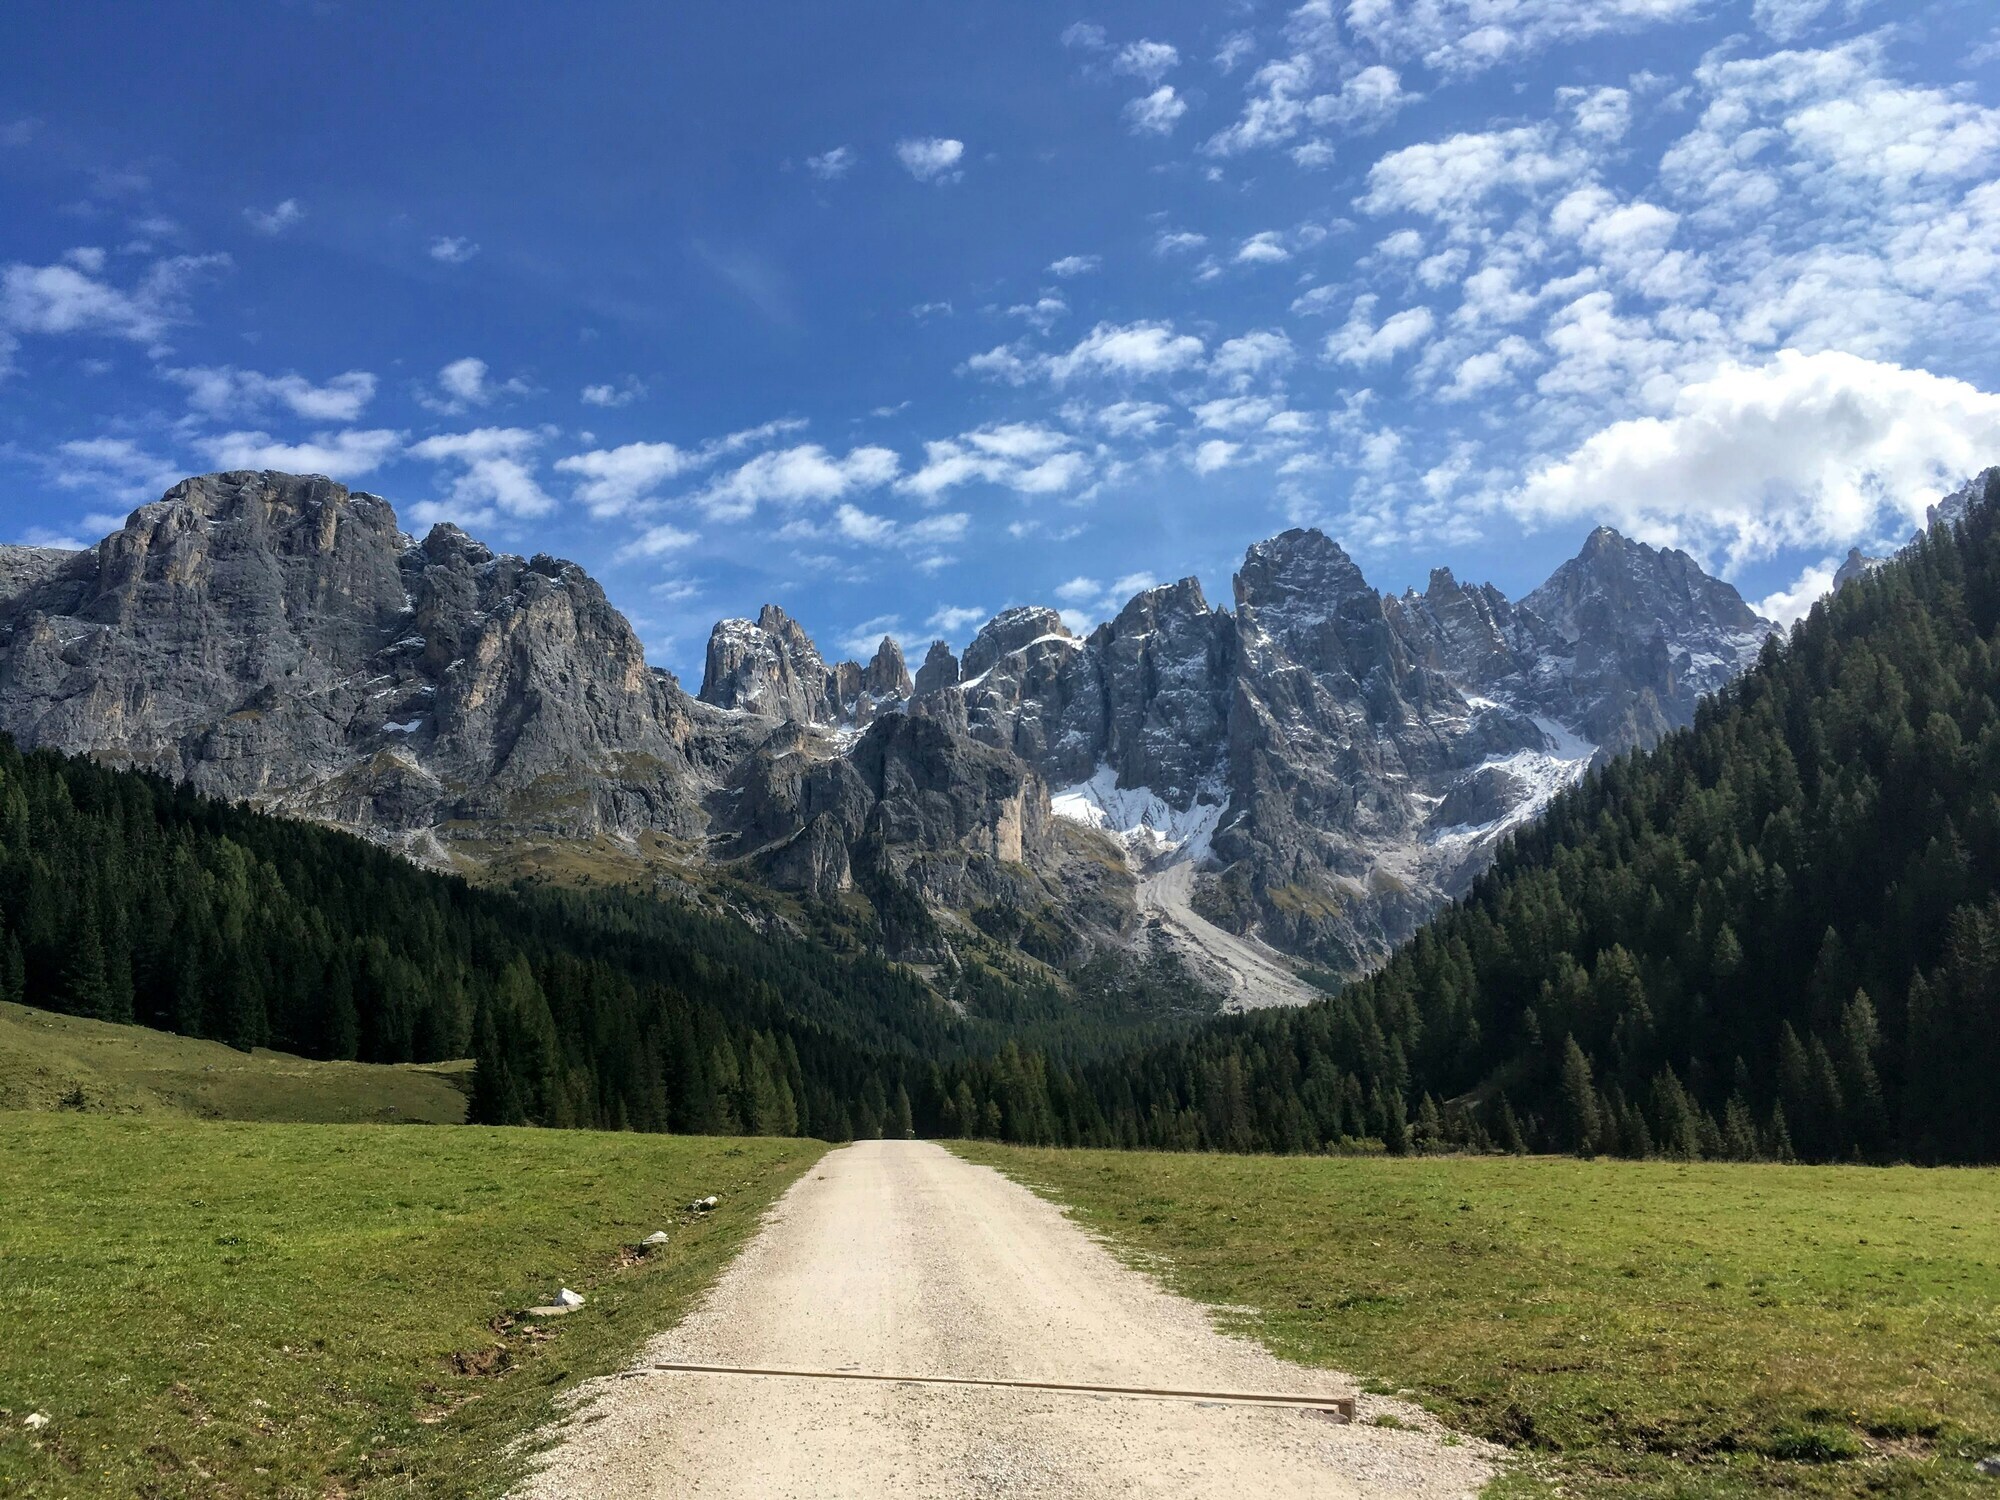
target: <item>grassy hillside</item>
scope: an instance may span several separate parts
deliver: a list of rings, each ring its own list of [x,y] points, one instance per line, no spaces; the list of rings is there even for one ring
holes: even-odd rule
[[[68,1109],[98,1114],[167,1114],[231,1120],[312,1123],[461,1123],[472,1075],[470,1063],[387,1065],[313,1061],[263,1049],[247,1053],[219,1044],[133,1026],[105,1023],[0,1001],[0,1110]]]
[[[1530,1460],[1501,1493],[1678,1497],[1992,1494],[1972,1461],[2000,1450],[2000,1171],[1838,1168],[1513,1159],[1317,1159],[1026,1150],[979,1144],[959,1148],[1072,1206],[1079,1221],[1168,1275],[1189,1296],[1248,1314],[1247,1327],[1285,1357],[1348,1370],[1380,1390],[1409,1389],[1458,1428],[1511,1445]]]
[[[774,1195],[821,1156],[817,1143],[473,1128],[415,1131],[0,1113],[0,1326],[0,1497],[461,1497],[499,1495],[519,1462],[506,1457],[508,1441],[545,1421],[562,1390],[622,1363],[650,1332],[670,1324],[723,1266]],[[509,1316],[567,1284],[588,1297],[581,1311],[544,1331]],[[662,1227],[673,1237],[665,1253],[635,1265],[620,1247]],[[719,1212],[697,1219],[681,1206],[712,1191],[724,1196]],[[37,1410],[52,1420],[33,1431],[23,1421]]]

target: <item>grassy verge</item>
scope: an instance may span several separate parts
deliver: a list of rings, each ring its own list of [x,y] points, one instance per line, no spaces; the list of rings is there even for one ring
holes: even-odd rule
[[[68,1109],[93,1113],[187,1115],[201,1118],[324,1123],[459,1123],[465,1116],[472,1064],[392,1065],[313,1061],[263,1049],[247,1054],[223,1045],[132,1025],[116,1025],[0,1001],[0,1110]]]
[[[1077,1219],[1199,1300],[1245,1312],[1245,1328],[1288,1359],[1349,1370],[1378,1390],[1408,1390],[1459,1429],[1508,1444],[1531,1459],[1498,1484],[1503,1493],[1638,1497],[2000,1495],[1972,1461],[2000,1449],[2000,1172],[1492,1159],[1309,1159],[1039,1151],[973,1144],[961,1148],[1071,1207]]]
[[[0,1114],[0,1497],[469,1496],[498,1495],[520,1467],[508,1444],[550,1417],[553,1398],[582,1378],[618,1367],[651,1333],[673,1322],[728,1261],[772,1198],[825,1151],[819,1143],[460,1128],[421,1130],[112,1119],[64,1114]],[[544,1329],[506,1317],[566,1284],[587,1294],[582,1311]],[[619,1247],[663,1227],[673,1237],[665,1252],[636,1264]],[[720,1211],[697,1219],[681,1207],[712,1191],[724,1195]],[[52,1419],[37,1430],[23,1424],[36,1411]]]

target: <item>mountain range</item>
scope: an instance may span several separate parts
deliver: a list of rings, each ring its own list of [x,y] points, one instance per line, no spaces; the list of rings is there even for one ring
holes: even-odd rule
[[[889,639],[867,663],[830,663],[782,608],[715,626],[697,695],[648,662],[633,629],[577,564],[498,554],[450,525],[409,537],[386,501],[315,476],[239,471],[186,479],[85,551],[0,547],[0,729],[19,741],[161,772],[206,792],[348,829],[436,866],[507,871],[525,851],[563,851],[577,867],[646,874],[698,892],[718,877],[830,908],[867,908],[890,956],[948,972],[971,945],[998,944],[1059,968],[1157,932],[1236,1008],[1306,1000],[1300,963],[1339,977],[1370,969],[1485,867],[1498,845],[1592,764],[1691,722],[1696,702],[1750,665],[1774,627],[1684,553],[1641,545],[1602,527],[1541,586],[1517,601],[1437,569],[1422,592],[1378,593],[1338,543],[1315,530],[1292,530],[1249,547],[1226,609],[1211,604],[1194,578],[1144,591],[1085,637],[1043,606],[1004,610],[959,653],[933,642],[914,673]]]

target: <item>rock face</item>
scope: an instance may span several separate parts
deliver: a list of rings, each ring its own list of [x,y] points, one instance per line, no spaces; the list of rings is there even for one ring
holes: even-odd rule
[[[556,559],[499,557],[452,527],[436,527],[420,545],[401,533],[387,503],[319,478],[233,472],[184,481],[95,547],[54,567],[9,565],[0,609],[0,726],[25,745],[79,750],[186,779],[204,790],[398,837],[459,820],[580,836],[630,825],[693,833],[699,809],[686,751],[692,732],[687,700],[668,675],[648,667],[632,629],[582,570]]]
[[[1057,789],[1055,809],[1118,835],[1146,871],[1194,861],[1191,909],[1218,926],[1349,972],[1376,961],[1481,869],[1499,841],[1591,763],[1691,721],[1696,701],[1749,664],[1771,627],[1683,553],[1658,551],[1601,529],[1541,589],[1518,603],[1437,569],[1424,592],[1381,596],[1339,545],[1316,531],[1294,530],[1250,547],[1234,584],[1234,611],[1212,609],[1194,579],[1143,593],[1082,642],[1039,611],[1013,609],[983,629],[967,653],[962,695],[972,735],[1037,767]]]
[[[808,723],[833,723],[838,713],[833,677],[807,633],[779,607],[766,604],[755,621],[736,619],[717,622],[708,643],[704,676],[699,695],[701,701],[723,708]]]
[[[1134,890],[1178,933],[1225,937],[1239,974],[1285,951],[1346,971],[1370,965],[1480,869],[1497,843],[1593,761],[1689,722],[1696,701],[1750,662],[1770,627],[1684,554],[1648,548],[1601,529],[1540,588],[1518,602],[1436,570],[1424,591],[1382,596],[1333,539],[1298,529],[1250,547],[1224,610],[1191,579],[1145,591],[1082,640],[1046,607],[1012,608],[985,625],[959,658],[937,641],[914,676],[890,639],[868,661],[828,664],[802,627],[777,606],[714,627],[698,699],[645,662],[638,639],[591,579],[571,563],[497,555],[450,526],[408,538],[386,502],[320,478],[233,472],[184,481],[87,552],[0,547],[0,727],[21,740],[156,769],[215,793],[337,823],[427,856],[511,838],[669,835],[686,854],[819,899],[864,894],[903,955],[949,963],[952,930],[1026,931],[1065,954],[1132,925]]]

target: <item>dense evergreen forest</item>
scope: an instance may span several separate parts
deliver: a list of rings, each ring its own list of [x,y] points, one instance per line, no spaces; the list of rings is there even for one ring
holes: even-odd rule
[[[905,1077],[920,1054],[952,1050],[959,1028],[920,981],[884,962],[758,932],[738,921],[620,892],[495,892],[418,869],[358,838],[217,803],[157,778],[46,753],[24,754],[0,740],[0,999],[314,1057],[389,1062],[478,1057],[474,1117],[489,1121],[704,1131],[848,1133],[897,1127]]]
[[[1371,977],[1321,1005],[1225,1023],[1083,1075],[1121,1142],[1300,1152],[1372,1135],[1396,1151],[1440,1146],[1738,1158],[2000,1161],[2000,668],[2000,484],[1956,528],[1939,526],[1898,558],[1822,602],[1744,678],[1704,706],[1690,730],[1596,770],[1514,840],[1476,887]]]
[[[1374,975],[1315,1005],[1195,1026],[1193,984],[1165,949],[1126,963],[1100,958],[1064,991],[1039,970],[970,966],[933,989],[850,939],[809,941],[630,891],[489,890],[424,871],[349,836],[216,803],[155,778],[0,744],[0,998],[312,1056],[387,1061],[478,1058],[473,1114],[480,1121],[711,1132],[984,1135],[1029,1142],[1271,1151],[1476,1149],[1751,1158],[2000,1161],[2000,498],[2000,494],[1820,605],[1686,731],[1596,770],[1511,843],[1471,891]]]

